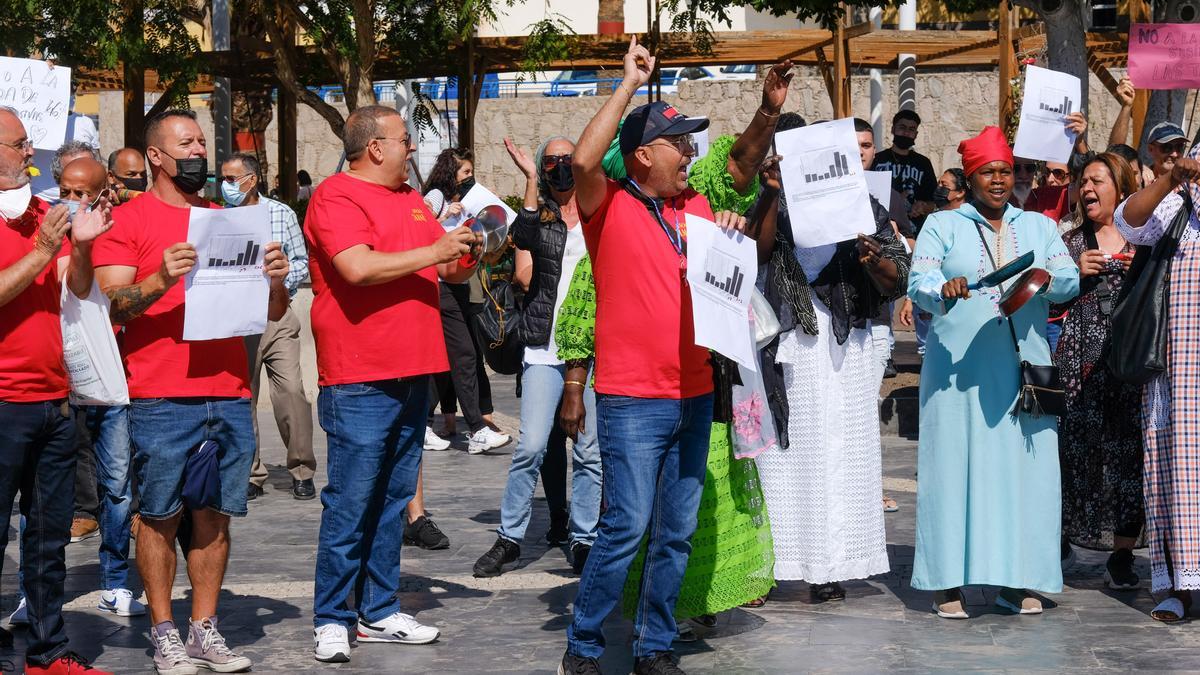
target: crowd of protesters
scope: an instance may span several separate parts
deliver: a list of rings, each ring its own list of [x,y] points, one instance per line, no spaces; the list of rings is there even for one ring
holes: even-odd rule
[[[495,577],[520,558],[539,478],[551,509],[547,543],[564,547],[579,582],[559,673],[599,673],[606,618],[619,607],[635,622],[634,673],[681,674],[671,646],[727,609],[768,604],[776,581],[804,580],[815,604],[846,599],[842,583],[890,571],[884,513],[899,508],[883,491],[878,395],[883,378],[894,376],[892,317],[915,329],[921,365],[914,588],[930,591],[937,616],[968,620],[963,586],[999,586],[994,603],[1013,614],[1041,614],[1045,593],[1058,593],[1075,545],[1109,551],[1104,582],[1117,592],[1140,588],[1133,549],[1148,543],[1155,620],[1184,621],[1200,579],[1200,538],[1195,536],[1200,446],[1195,398],[1200,322],[1200,149],[1169,121],[1148,131],[1143,165],[1127,137],[1134,91],[1127,80],[1116,88],[1124,107],[1102,153],[1087,146],[1087,117],[1075,112],[1064,123],[1079,138],[1067,163],[1020,159],[998,126],[960,143],[961,166],[938,171],[916,148],[922,120],[912,109],[893,116],[890,147],[878,152],[870,123],[854,120],[862,168],[892,172],[890,203],[869,198],[874,229],[837,245],[802,247],[785,199],[774,135],[807,123],[786,109],[791,63],[767,70],[760,104],[739,134],[716,137],[699,159],[694,138],[709,122],[658,101],[626,110],[656,65],[635,39],[624,56],[623,77],[577,139],[552,135],[530,151],[503,140],[525,183],[508,248],[486,257],[462,203],[478,180],[470,151],[446,149],[419,190],[409,172],[415,142],[396,109],[364,105],[347,117],[342,140],[348,169],[306,188],[306,217],[267,195],[257,157],[238,153],[214,168],[224,208],[266,207],[272,231],[262,270],[270,286],[262,335],[184,341],[184,279],[198,264],[187,230],[191,209],[219,208],[201,195],[210,171],[205,135],[189,110],[168,110],[148,120],[143,148],[120,148],[102,162],[86,126],[48,159],[54,184],[31,188],[36,153],[17,112],[0,107],[0,522],[7,526],[19,495],[19,602],[8,623],[26,629],[26,673],[99,673],[69,648],[62,611],[68,543],[100,536],[101,612],[146,619],[155,670],[164,675],[248,670],[253,661],[229,648],[220,631],[218,599],[230,557],[229,523],[265,492],[256,409],[264,366],[295,500],[317,497],[313,415],[301,372],[301,322],[290,300],[310,277],[319,389],[314,416],[327,441],[313,601],[314,659],[348,663],[353,643],[429,644],[441,633],[405,612],[399,597],[403,545],[444,550],[450,541],[424,509],[422,452],[448,449],[461,410],[468,453],[485,454],[513,441],[492,419],[489,349],[479,318],[497,265],[519,293],[510,339],[520,342],[520,428],[501,502],[497,539],[472,567],[476,577]],[[780,325],[758,353],[766,404],[752,414],[779,442],[752,459],[733,451],[745,414],[734,402],[738,365],[696,344],[686,267],[689,217],[754,238],[760,266],[758,290]],[[116,331],[130,398],[129,405],[75,405],[59,316],[67,294],[88,299],[98,288]],[[1114,313],[1154,265],[1166,265],[1163,368],[1143,383],[1113,371]],[[1011,306],[1012,285],[978,285],[982,277],[1027,257],[1042,280],[1021,304]],[[199,507],[188,493],[194,456],[210,446],[217,490]],[[1044,409],[1025,377],[1055,365],[1063,410]],[[191,590],[188,621],[177,624],[170,604],[181,549]],[[144,601],[130,590],[131,561],[145,589]],[[12,634],[0,628],[0,648],[12,648]]]

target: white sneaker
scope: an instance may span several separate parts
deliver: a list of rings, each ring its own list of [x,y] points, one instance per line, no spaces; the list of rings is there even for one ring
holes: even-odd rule
[[[357,628],[357,637],[359,642],[387,642],[409,644],[425,644],[435,641],[441,633],[437,628],[420,624],[412,616],[398,612],[369,625],[360,619]]]
[[[9,617],[8,621],[10,626],[27,626],[29,622],[27,610],[26,599],[21,596],[18,606]]]
[[[425,450],[441,451],[449,448],[451,444],[449,441],[443,439],[434,432],[431,427],[427,426],[425,432],[424,442],[423,446]]]
[[[129,589],[120,588],[110,591],[103,591],[98,606],[99,610],[112,613],[122,617],[143,616],[146,612],[146,607],[135,599],[133,594]]]
[[[482,454],[489,450],[499,448],[511,442],[511,436],[494,431],[489,427],[485,426],[473,434],[469,436],[468,449],[468,453],[473,455]]]
[[[347,629],[343,626],[338,624],[324,624],[314,629],[314,639],[315,643],[314,658],[318,661],[329,663],[344,663],[350,661],[350,646]]]

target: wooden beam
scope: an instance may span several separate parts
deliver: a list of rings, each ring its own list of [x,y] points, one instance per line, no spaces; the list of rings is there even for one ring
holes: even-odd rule
[[[845,19],[839,19],[836,25],[834,33],[834,84],[836,88],[836,94],[834,100],[834,118],[839,119],[851,116],[852,110],[850,84],[850,41],[847,35]],[[842,8],[844,17],[849,14],[846,7],[843,3]]]
[[[1012,81],[1019,71],[1015,51],[1013,24],[1013,10],[1010,6],[1008,0],[1000,0],[999,7],[999,18],[997,36],[999,76],[999,99],[998,120],[1000,128],[1008,135],[1010,128],[1010,122],[1015,109],[1012,93]]]
[[[1089,50],[1088,59],[1088,66],[1091,71],[1100,81],[1114,98],[1118,98],[1116,92],[1119,83],[1112,75],[1104,64],[1093,54]]]
[[[785,60],[794,59],[804,54],[830,46],[834,41],[832,34],[830,37],[815,43],[804,46],[794,51],[783,54],[776,62],[781,62]],[[874,28],[870,22],[864,22],[845,29],[845,38],[850,39],[862,37],[872,32]]]
[[[818,61],[818,66],[826,85],[830,100],[836,116],[837,102],[837,97],[832,70],[830,65],[826,58],[824,49],[818,49],[816,53]]]

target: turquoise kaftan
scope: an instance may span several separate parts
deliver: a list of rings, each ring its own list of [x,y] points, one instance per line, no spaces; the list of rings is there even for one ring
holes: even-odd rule
[[[916,552],[912,584],[917,589],[936,590],[983,584],[1050,592],[1061,592],[1060,535],[1061,497],[1056,417],[1012,416],[1018,393],[1019,369],[1010,334],[998,308],[1001,288],[973,291],[969,299],[943,302],[940,291],[946,280],[962,276],[972,283],[993,269],[975,225],[979,224],[999,266],[1030,250],[1035,251],[1035,265],[1053,274],[1047,291],[1031,300],[1012,317],[1023,359],[1040,366],[1052,363],[1045,332],[1050,302],[1064,302],[1079,293],[1079,272],[1050,218],[1008,206],[1002,217],[1006,225],[1000,237],[971,204],[965,204],[957,210],[930,215],[916,242],[908,291],[915,304],[933,315],[921,373]]]

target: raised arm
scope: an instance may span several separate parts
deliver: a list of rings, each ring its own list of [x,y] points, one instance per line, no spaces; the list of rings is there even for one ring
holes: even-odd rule
[[[4,306],[23,292],[45,269],[57,256],[62,246],[69,226],[66,206],[59,206],[51,209],[44,218],[38,232],[34,248],[24,256],[9,266],[0,270],[0,307]]]
[[[1109,136],[1108,145],[1125,144],[1127,140],[1132,119],[1132,112],[1136,91],[1128,77],[1123,77],[1117,87],[1116,94],[1121,103],[1121,108]],[[1134,139],[1135,146],[1141,139]]]
[[[1160,176],[1148,186],[1130,196],[1119,208],[1118,225],[1123,222],[1131,229],[1141,228],[1150,220],[1159,204],[1176,191],[1181,184],[1200,182],[1200,163],[1190,158],[1181,158],[1176,163],[1171,172]]]
[[[644,47],[637,44],[637,38],[633,37],[624,59],[624,75],[622,81],[584,130],[574,151],[572,169],[576,186],[576,196],[581,218],[587,221],[603,203],[607,191],[602,163],[605,154],[617,131],[618,125],[626,108],[638,88],[647,83],[655,66],[655,60]]]
[[[791,72],[792,62],[789,60],[771,67],[764,81],[762,101],[745,131],[735,141],[728,159],[727,170],[733,180],[732,188],[739,193],[744,193],[757,173],[760,165],[770,149],[776,125],[793,76]]]
[[[72,245],[71,255],[65,273],[65,282],[76,297],[85,298],[90,294],[93,286],[94,274],[92,256],[92,245],[96,238],[106,232],[112,227],[111,208],[107,200],[103,196],[97,209],[87,209],[77,212],[70,227],[70,233]]]

